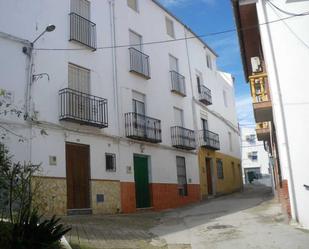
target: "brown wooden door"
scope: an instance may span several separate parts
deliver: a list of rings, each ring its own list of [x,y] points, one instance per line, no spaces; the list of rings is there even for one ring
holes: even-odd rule
[[[78,144],[66,143],[66,167],[67,189],[67,209],[81,209],[90,208],[90,189],[89,185],[90,175],[90,168],[89,164],[90,158],[89,145],[84,145]]]
[[[212,180],[211,167],[211,160],[210,158],[206,158],[206,168],[207,180],[207,184],[208,194],[211,195],[213,194]]]

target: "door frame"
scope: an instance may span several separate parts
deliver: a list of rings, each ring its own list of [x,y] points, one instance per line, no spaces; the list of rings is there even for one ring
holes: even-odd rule
[[[212,195],[209,195],[208,192],[208,185],[207,186],[207,195],[210,196],[215,196],[216,194],[216,178],[214,172],[214,158],[210,157],[207,157],[206,155],[205,159],[206,176],[206,181],[207,179],[207,168],[206,164],[207,162],[206,160],[209,160],[210,164],[210,169],[212,185]],[[207,185],[208,183],[208,182],[207,180]]]
[[[68,141],[65,141],[65,150],[66,174],[66,179],[67,195],[66,193],[67,201],[67,207],[68,213],[71,213],[70,210],[73,210],[72,214],[73,213],[75,213],[74,210],[90,210],[91,213],[92,207],[92,203],[91,178],[91,156],[90,145],[88,144],[77,143]],[[87,147],[88,149],[89,154],[88,163],[89,176],[88,181],[88,187],[89,191],[88,195],[89,208],[83,208],[81,209],[77,208],[69,209],[68,206],[68,189],[67,170],[67,155],[66,146],[69,145],[70,145],[82,147]]]
[[[134,157],[138,157],[147,159],[147,163],[148,177],[148,184],[149,196],[149,200],[150,206],[144,208],[151,208],[153,204],[152,201],[153,201],[152,198],[150,187],[151,182],[152,184],[152,179],[151,174],[152,176],[151,167],[151,156],[149,155],[134,153],[133,154],[133,160],[134,178],[134,187],[135,185],[135,174],[134,161]],[[137,199],[135,195],[135,197],[135,204],[138,204],[136,203]],[[139,209],[144,209],[142,208],[136,208]],[[136,196],[136,191],[135,194]]]

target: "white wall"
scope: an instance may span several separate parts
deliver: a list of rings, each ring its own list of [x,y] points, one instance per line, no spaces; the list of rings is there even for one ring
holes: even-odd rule
[[[263,141],[258,141],[257,138],[255,129],[253,128],[242,127],[241,130],[241,138],[242,144],[241,142],[242,150],[242,165],[243,169],[248,168],[260,168],[260,170],[261,174],[266,175],[270,175],[269,168],[269,159],[267,151],[265,151]],[[257,155],[258,159],[256,160],[252,160],[252,159],[248,157],[248,153],[252,153],[250,152],[257,152]],[[254,135],[255,137],[254,141],[251,141],[253,142],[247,140],[247,136],[251,136],[249,135]]]
[[[309,34],[308,30],[309,24],[309,20],[308,16],[298,16],[268,25],[264,25],[260,27],[263,48],[266,61],[273,107],[274,121],[277,133],[280,161],[282,169],[283,178],[288,180],[290,200],[291,200],[293,218],[298,218],[301,224],[309,229],[309,190],[304,187],[304,184],[309,184],[309,171],[306,169],[309,162],[307,155],[307,146],[309,135],[309,131],[307,125],[309,121],[308,94],[309,87],[307,74],[309,57]],[[275,9],[261,0],[257,4],[258,15],[260,23],[280,19],[291,16],[283,13]],[[282,9],[295,14],[304,12],[309,10],[309,1],[281,1],[272,2]]]
[[[36,163],[42,163],[44,175],[65,177],[65,142],[72,142],[90,144],[91,168],[91,177],[97,179],[117,179],[123,181],[134,181],[134,174],[127,172],[127,166],[133,167],[133,153],[151,156],[151,182],[177,183],[176,164],[176,155],[184,156],[186,160],[188,182],[199,184],[197,155],[195,151],[191,152],[177,150],[171,147],[170,127],[174,125],[173,106],[184,110],[185,128],[192,129],[200,125],[200,109],[209,114],[209,127],[220,136],[221,152],[240,158],[238,133],[230,127],[237,127],[233,82],[230,75],[217,71],[215,64],[216,56],[201,42],[194,38],[188,41],[189,61],[185,41],[167,43],[143,46],[143,52],[150,56],[151,79],[147,80],[129,72],[129,47],[116,48],[120,121],[120,135],[117,128],[117,113],[115,102],[112,57],[112,49],[99,49],[94,52],[74,42],[69,42],[69,1],[32,0],[31,4],[25,0],[13,0],[8,2],[0,2],[0,31],[8,33],[32,41],[50,24],[56,25],[56,30],[46,34],[35,43],[34,48],[50,48],[81,49],[83,50],[34,50],[34,73],[49,73],[50,82],[45,77],[34,82],[32,89],[32,100],[40,123],[35,125],[31,132],[31,151],[28,144],[24,144],[29,151],[21,149],[14,145],[19,158],[25,158],[26,151],[30,160]],[[91,70],[91,94],[108,99],[109,128],[100,129],[58,121],[58,90],[68,87],[68,63],[73,63]],[[115,20],[117,45],[129,44],[129,29],[141,34],[144,42],[172,39],[166,34],[165,19],[167,15],[173,20],[176,38],[183,38],[185,34],[192,35],[189,31],[185,31],[184,26],[171,17],[152,1],[141,0],[139,4],[139,12],[132,11],[124,1],[115,1]],[[124,113],[132,111],[132,90],[146,94],[146,115],[161,120],[162,130],[162,143],[158,145],[144,144],[142,151],[140,142],[125,139]],[[1,88],[14,91],[16,103],[23,107],[26,83],[26,56],[21,51],[21,45],[0,38],[0,62]],[[108,1],[91,0],[91,21],[96,23],[97,37],[97,47],[111,46],[111,34],[110,17]],[[192,96],[197,96],[194,70],[201,72],[206,86],[212,90],[214,104],[208,109],[219,114],[225,119],[219,119],[203,106],[197,105],[197,115],[195,120],[192,105]],[[187,98],[172,94],[169,69],[169,53],[179,59],[179,72],[186,77]],[[105,152],[116,153],[117,170],[114,174],[105,171]],[[210,55],[214,61],[213,70],[209,70],[206,65],[206,52]],[[228,151],[228,130],[233,134],[233,151]],[[223,89],[226,89],[228,100],[228,109],[223,106]],[[49,166],[49,156],[57,156],[57,166]],[[42,128],[49,135],[41,135]],[[226,121],[232,122],[232,126],[226,126]],[[25,132],[30,132],[24,127]]]

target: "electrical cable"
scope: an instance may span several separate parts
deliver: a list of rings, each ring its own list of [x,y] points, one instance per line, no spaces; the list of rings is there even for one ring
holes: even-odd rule
[[[96,50],[100,50],[118,48],[128,48],[133,46],[142,45],[150,45],[168,43],[179,41],[194,39],[204,38],[206,37],[215,36],[223,34],[230,33],[238,31],[243,31],[247,30],[254,29],[260,26],[278,22],[296,17],[309,15],[309,11],[307,11],[302,13],[293,15],[286,17],[270,21],[240,29],[234,28],[216,32],[212,32],[207,34],[193,36],[180,38],[166,40],[156,41],[145,42],[140,44],[127,44],[112,46],[107,46],[97,47]],[[89,50],[86,48],[34,48],[34,50],[47,51],[74,51]]]
[[[268,3],[281,12],[287,15],[294,16],[303,16],[309,14],[309,11],[301,13],[297,13],[299,14],[295,13],[289,12],[282,9],[277,6],[269,0],[266,0],[267,4]]]

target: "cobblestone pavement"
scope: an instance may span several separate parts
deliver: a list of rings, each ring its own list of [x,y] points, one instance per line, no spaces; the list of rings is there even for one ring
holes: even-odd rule
[[[280,206],[272,198],[270,189],[262,186],[251,186],[241,193],[237,193],[181,208],[159,213],[153,212],[139,213],[131,215],[77,216],[64,217],[66,223],[72,225],[72,231],[66,236],[68,240],[75,248],[92,249],[106,248],[115,249],[183,249],[223,249],[227,248],[248,249],[309,249],[309,231],[300,229],[287,224],[287,219],[281,212]]]

